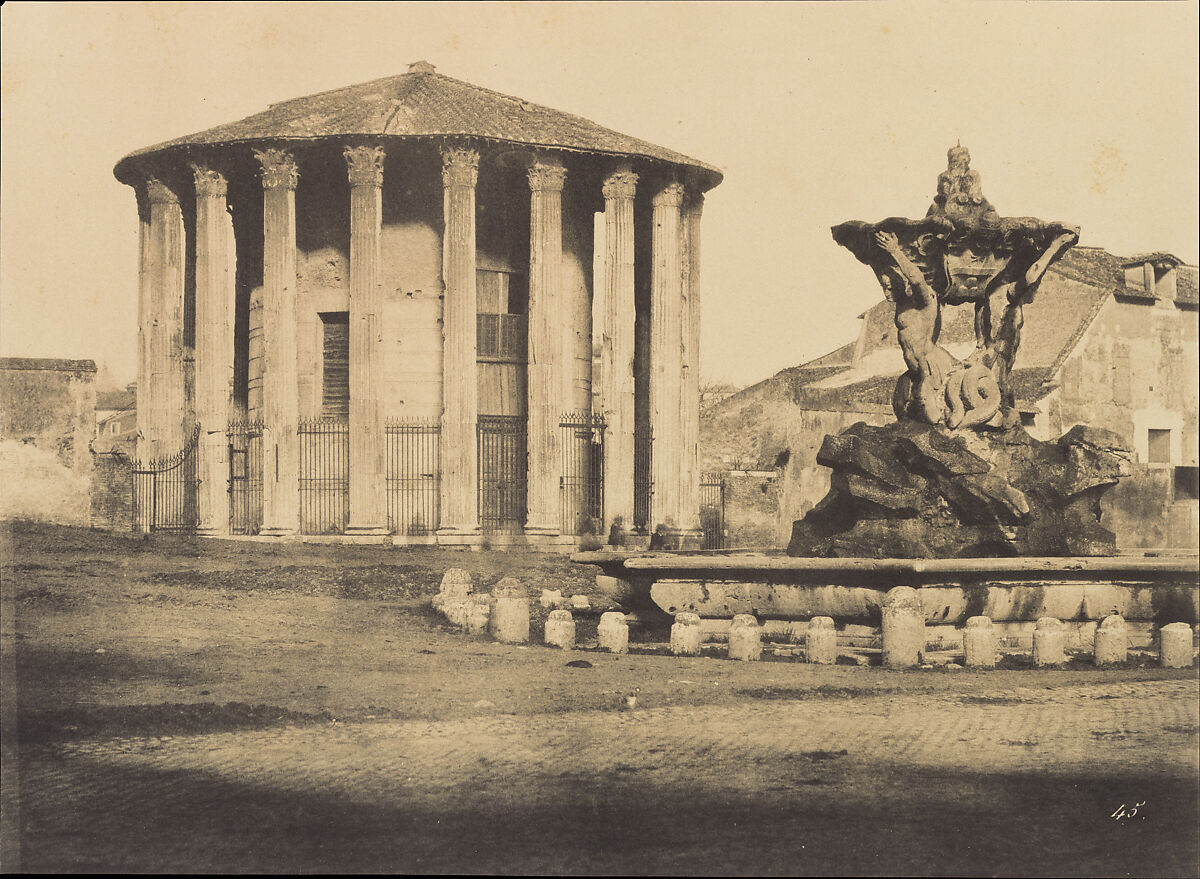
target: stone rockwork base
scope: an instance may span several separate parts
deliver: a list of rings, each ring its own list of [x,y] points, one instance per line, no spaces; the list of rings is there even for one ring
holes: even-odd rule
[[[826,436],[816,461],[832,469],[830,493],[794,527],[787,553],[793,556],[885,558],[954,558],[1032,556],[1100,556],[1116,554],[1115,535],[1100,524],[1100,498],[1128,472],[1133,453],[1114,432],[1078,425],[1054,443],[1035,440],[1020,427],[1004,431],[958,431],[904,420],[878,428],[858,423],[839,434]]]

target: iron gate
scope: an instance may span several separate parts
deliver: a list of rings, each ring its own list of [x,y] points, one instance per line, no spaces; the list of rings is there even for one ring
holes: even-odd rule
[[[147,462],[134,461],[132,470],[133,484],[133,530],[145,532],[161,531],[182,532],[195,530],[198,524],[197,491],[197,475],[199,426],[196,424],[180,452],[151,459]]]
[[[479,512],[481,528],[486,533],[521,533],[526,517],[526,488],[527,472],[526,423],[523,416],[479,415],[478,420],[478,456]]]
[[[723,549],[725,545],[725,482],[723,476],[716,474],[703,474],[700,483],[700,520],[703,533],[702,549]]]
[[[644,534],[648,532],[652,511],[653,483],[651,473],[652,436],[650,428],[636,428],[634,434],[634,518],[633,527],[635,531]]]
[[[560,419],[562,467],[560,479],[560,527],[563,535],[599,534],[603,527],[604,437],[605,422],[602,416],[582,411],[566,412]]]
[[[437,419],[405,419],[389,419],[386,425],[386,468],[387,510],[389,529],[392,533],[411,535],[428,535],[436,531],[439,521],[440,462],[440,427]]]
[[[305,534],[334,534],[344,532],[349,518],[349,425],[345,419],[327,416],[300,421],[298,425],[299,463],[300,530]]]
[[[262,421],[235,421],[228,424],[227,433],[229,460],[229,527],[232,534],[249,535],[259,533],[262,523],[263,484],[262,435]]]

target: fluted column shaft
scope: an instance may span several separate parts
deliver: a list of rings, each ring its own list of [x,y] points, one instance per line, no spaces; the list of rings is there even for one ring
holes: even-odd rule
[[[531,193],[530,264],[529,271],[527,388],[528,398],[527,446],[528,454],[526,534],[552,536],[560,534],[559,509],[559,482],[561,459],[559,422],[565,405],[562,395],[565,388],[564,373],[570,371],[565,355],[563,326],[566,315],[562,279],[562,194],[566,169],[554,161],[538,161],[527,172]]]
[[[153,310],[153,296],[150,282],[152,274],[150,208],[145,184],[140,184],[135,189],[139,221],[138,325],[138,359],[135,391],[138,428],[135,454],[140,459],[147,459],[153,455],[149,432],[150,415],[152,406],[151,377],[153,368],[151,350],[154,321]]]
[[[235,287],[229,259],[229,246],[232,224],[227,208],[227,182],[219,172],[193,164],[196,193],[196,281],[195,402],[200,441],[198,472],[200,483],[197,500],[200,532],[212,535],[228,533],[229,523],[229,471],[227,426],[233,403],[234,364],[234,329]]]
[[[634,390],[635,313],[634,236],[634,199],[638,177],[633,171],[621,170],[609,176],[602,185],[605,204],[605,285],[604,322],[601,355],[602,406],[607,428],[604,471],[604,510],[606,530],[619,518],[625,531],[632,530],[634,514],[634,441],[635,419]]]
[[[689,531],[699,531],[701,526],[699,514],[701,470],[699,456],[700,421],[699,417],[701,300],[700,288],[701,224],[704,196],[699,191],[688,190],[681,217],[683,248],[682,260],[683,276],[683,303],[680,418],[680,466],[679,510],[682,517],[680,527]]]
[[[654,493],[652,531],[660,526],[677,531],[682,521],[679,506],[681,452],[680,431],[682,360],[682,305],[681,230],[680,221],[683,187],[677,183],[669,183],[653,196],[652,235],[650,385],[650,417],[652,436],[651,464]]]
[[[383,296],[379,278],[381,257],[383,148],[359,146],[344,149],[351,191],[350,198],[349,424],[350,507],[349,534],[384,534],[387,529],[385,472],[384,467],[384,427],[382,409],[382,334]]]
[[[296,244],[295,191],[299,174],[294,158],[283,150],[269,149],[255,153],[262,167],[263,201],[263,298],[262,313],[263,333],[262,396],[263,418],[263,535],[286,536],[299,530],[298,467],[298,402],[296,332]]]
[[[183,447],[190,418],[186,410],[183,329],[184,274],[185,268],[185,233],[182,212],[177,194],[161,181],[150,179],[147,184],[149,207],[149,241],[147,249],[148,287],[150,298],[151,335],[148,346],[150,364],[149,387],[150,401],[145,433],[153,456],[172,455]]]
[[[442,151],[444,196],[443,278],[445,287],[443,311],[443,406],[441,422],[440,538],[475,533],[479,531],[477,437],[478,395],[476,373],[476,318],[477,312],[475,207],[479,155],[474,149],[448,148]]]

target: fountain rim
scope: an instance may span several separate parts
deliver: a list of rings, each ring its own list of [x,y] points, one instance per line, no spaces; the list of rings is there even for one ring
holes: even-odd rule
[[[665,576],[665,572],[692,573],[706,571],[723,574],[737,573],[830,575],[835,581],[838,576],[953,578],[1080,580],[1093,581],[1099,577],[1135,581],[1179,580],[1200,578],[1200,556],[1166,557],[1143,556],[968,558],[937,559],[777,557],[758,554],[696,555],[647,552],[596,551],[571,554],[571,560],[576,563],[623,567],[626,571]]]

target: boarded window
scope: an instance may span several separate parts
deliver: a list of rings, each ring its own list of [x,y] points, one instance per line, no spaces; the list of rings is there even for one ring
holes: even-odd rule
[[[348,312],[320,313],[323,331],[322,404],[322,416],[349,417],[349,325]]]
[[[1182,466],[1174,468],[1174,501],[1179,502],[1192,502],[1200,500],[1200,468],[1193,466]]]
[[[1171,431],[1166,429],[1149,429],[1147,447],[1149,463],[1168,464],[1171,460]]]
[[[526,278],[522,275],[504,271],[477,270],[477,355],[479,359],[523,363],[526,357],[527,323],[526,319],[527,295]]]

